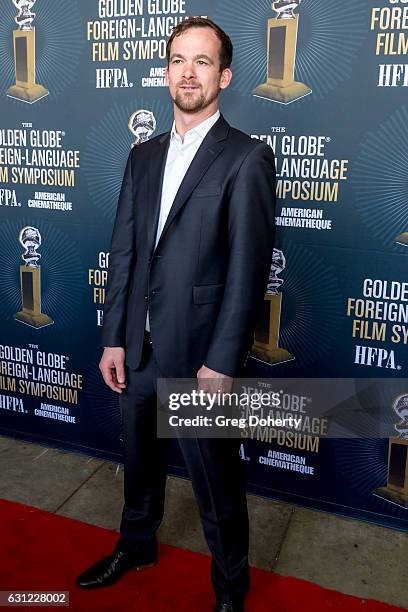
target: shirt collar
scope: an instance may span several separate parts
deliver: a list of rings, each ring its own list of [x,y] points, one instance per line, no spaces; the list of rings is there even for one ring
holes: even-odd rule
[[[220,112],[218,109],[215,113],[195,127],[187,131],[184,138],[184,143],[187,136],[196,136],[203,140],[209,131],[217,121],[220,116]],[[181,140],[180,137],[176,131],[174,120],[171,131],[171,140],[178,139],[176,140]]]

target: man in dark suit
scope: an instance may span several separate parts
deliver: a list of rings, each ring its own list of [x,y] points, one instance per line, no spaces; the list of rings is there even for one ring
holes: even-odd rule
[[[77,584],[85,588],[105,586],[114,583],[129,569],[153,565],[158,560],[155,533],[162,521],[165,490],[168,441],[156,434],[156,379],[162,377],[196,378],[201,389],[229,390],[250,350],[257,309],[262,301],[269,275],[274,235],[275,172],[273,152],[269,147],[230,127],[218,110],[218,95],[231,81],[232,44],[228,36],[212,21],[192,17],[176,26],[167,46],[167,79],[175,120],[171,131],[133,148],[128,160],[120,194],[111,247],[108,284],[104,313],[103,339],[104,351],[100,366],[106,384],[119,394],[124,430],[125,499],[119,540],[114,551],[78,577]],[[239,440],[197,438],[178,439],[197,499],[206,539],[212,555],[211,575],[216,596],[216,610],[224,612],[242,611],[249,584],[248,557],[248,521],[242,464],[239,457]]]

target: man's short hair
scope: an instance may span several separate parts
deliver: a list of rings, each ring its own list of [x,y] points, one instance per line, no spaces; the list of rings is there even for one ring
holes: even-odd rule
[[[184,20],[174,27],[171,35],[167,42],[166,53],[167,63],[169,64],[170,60],[171,46],[174,38],[192,28],[211,28],[215,33],[221,44],[220,49],[219,62],[220,60],[220,69],[221,73],[225,69],[231,66],[233,54],[233,46],[230,37],[214,22],[209,19],[200,17],[191,17],[185,20]]]

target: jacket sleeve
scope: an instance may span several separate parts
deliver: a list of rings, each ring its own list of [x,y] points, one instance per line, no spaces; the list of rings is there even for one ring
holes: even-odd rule
[[[251,346],[258,308],[261,304],[267,287],[272,259],[275,228],[275,203],[276,199],[274,154],[271,148],[261,143],[247,154],[234,180],[230,193],[228,217],[229,262],[223,297],[204,364],[213,370],[230,376],[234,376]]]
[[[135,148],[133,149],[128,158],[119,196],[110,249],[107,285],[105,294],[104,317],[102,331],[102,346],[125,347],[125,337],[126,315],[129,285],[135,257],[135,241],[133,203],[132,160]]]

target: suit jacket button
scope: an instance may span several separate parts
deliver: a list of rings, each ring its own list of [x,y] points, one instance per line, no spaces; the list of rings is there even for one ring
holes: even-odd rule
[[[149,300],[148,299],[148,297],[146,294],[144,297],[145,301]]]

